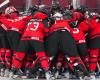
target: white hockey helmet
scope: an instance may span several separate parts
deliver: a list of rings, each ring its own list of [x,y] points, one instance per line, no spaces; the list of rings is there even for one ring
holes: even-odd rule
[[[63,14],[59,12],[55,12],[55,13],[52,17],[56,20],[62,20],[63,18]]]
[[[16,8],[12,6],[8,7],[5,9],[5,14],[10,14],[14,12],[18,12]]]

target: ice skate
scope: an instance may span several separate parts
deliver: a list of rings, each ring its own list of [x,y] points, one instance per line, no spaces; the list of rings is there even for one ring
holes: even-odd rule
[[[29,69],[27,69],[26,71],[25,69],[25,74],[24,74],[20,77],[25,79],[28,78],[33,78],[32,73],[33,72]]]
[[[65,78],[69,79],[69,72],[64,72],[66,73],[62,73],[62,77]]]
[[[13,77],[14,78],[22,78],[26,79],[27,77],[25,74],[25,72],[24,74],[20,68],[18,71],[17,70]]]
[[[15,73],[16,73],[17,69],[13,68],[12,68],[9,73],[9,78],[13,78]]]
[[[54,80],[56,79],[52,77],[51,72],[52,71],[47,71],[45,74],[46,80]]]
[[[4,73],[4,77],[8,77],[10,72],[10,70],[9,69],[5,69]]]
[[[9,74],[9,78],[13,78],[14,74],[15,73],[11,72]]]
[[[95,75],[91,74],[93,75],[90,75],[90,80],[96,80],[96,79]]]
[[[5,69],[3,67],[2,69],[1,67],[0,72],[1,77],[5,77],[4,76],[5,72],[4,74]]]

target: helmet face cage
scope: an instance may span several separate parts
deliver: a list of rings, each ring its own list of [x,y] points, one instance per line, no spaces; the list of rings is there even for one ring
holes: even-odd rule
[[[52,5],[51,9],[51,13],[54,14],[56,12],[61,12],[62,11],[61,7],[59,3],[56,3]]]
[[[62,14],[59,12],[55,12],[53,16],[52,14],[52,18],[55,20],[62,20],[63,18],[63,14]]]
[[[88,11],[86,11],[84,15],[86,19],[89,18],[90,18],[90,12]]]
[[[98,14],[97,13],[96,21],[99,22],[100,22],[100,15]]]
[[[49,8],[47,5],[39,5],[39,7],[38,11],[39,11],[49,16],[50,15]]]
[[[82,13],[83,14],[86,12],[87,8],[83,6],[81,6],[76,9],[77,11]]]
[[[91,12],[90,15],[90,17],[96,19],[96,17],[98,17],[97,13],[93,12]]]
[[[29,8],[28,12],[31,12],[29,13],[34,14],[34,12],[38,11],[39,8],[38,5],[33,5],[33,6]]]
[[[17,12],[16,8],[15,8],[12,6],[5,9],[5,14],[10,14],[14,12]]]

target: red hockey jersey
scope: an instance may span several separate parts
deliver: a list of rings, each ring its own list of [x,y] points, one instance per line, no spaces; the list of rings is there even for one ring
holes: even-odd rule
[[[100,24],[98,21],[97,23],[95,19],[94,18],[91,22],[86,20],[85,20],[79,24],[79,29],[85,33],[88,33],[88,37],[91,39],[98,37],[100,37],[100,26],[99,28]]]
[[[1,18],[0,20],[1,26],[6,32],[10,27],[9,25],[12,21],[9,19],[5,18]]]
[[[55,21],[55,22],[49,29],[49,31],[50,33],[61,29],[65,29],[70,32],[71,28],[69,25],[69,23],[65,20],[59,20]]]
[[[80,30],[77,28],[72,28],[72,32],[71,30],[72,34],[72,35],[77,44],[86,43],[86,39],[84,33]]]
[[[42,20],[47,18],[47,15],[40,12],[36,12],[38,13],[35,13],[33,17],[28,23],[24,32],[23,37],[22,35],[22,40],[33,40],[31,39],[36,40],[43,41],[43,39],[45,35],[46,32],[48,32],[48,29],[46,28],[45,27],[42,21],[44,21]]]
[[[74,17],[71,19],[66,21],[70,22],[73,22],[79,20],[80,20],[84,17],[82,13],[78,12],[75,11],[75,13],[74,11],[72,16]]]
[[[31,17],[32,16],[25,16],[23,17],[18,17],[12,20],[13,21],[9,24],[10,28],[9,30],[13,30],[18,32],[23,33],[23,32],[25,28],[26,24]]]

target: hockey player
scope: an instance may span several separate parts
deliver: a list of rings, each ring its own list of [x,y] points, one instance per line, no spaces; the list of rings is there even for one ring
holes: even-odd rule
[[[33,16],[32,14],[32,17],[28,23],[25,30],[20,42],[18,49],[16,53],[16,55],[13,61],[12,65],[12,69],[11,78],[14,73],[15,75],[15,72],[21,68],[22,64],[22,62],[25,56],[27,51],[30,50],[34,51],[36,52],[37,60],[38,58],[40,65],[41,63],[41,66],[45,72],[47,76],[48,74],[49,67],[48,60],[48,59],[45,52],[44,45],[44,41],[45,33],[49,31],[48,30],[46,27],[48,26],[48,22],[46,23],[45,24],[45,19],[46,21],[48,17],[46,13],[42,12],[43,10],[42,11],[41,10],[37,11]],[[22,75],[17,75],[20,76]],[[25,76],[28,77],[30,76]],[[48,78],[47,80],[49,80]]]
[[[87,69],[88,69],[88,64],[89,66],[88,62],[89,60],[88,59],[88,54],[89,56],[88,52],[86,40],[85,35],[82,31],[77,28],[73,28],[72,31],[72,35],[75,41],[76,41],[77,47],[79,54]]]
[[[87,49],[87,43],[86,42],[85,34],[82,31],[78,29],[78,26],[84,20],[84,15],[83,14],[87,11],[85,9],[80,7],[79,9],[76,10],[73,15],[73,20],[70,22],[70,25],[72,27],[72,35],[75,41],[76,41],[77,47],[78,48],[78,52],[79,52],[81,58],[86,65],[87,66],[87,63],[88,63],[87,61],[88,61],[88,49]],[[88,67],[87,68],[88,68]]]
[[[87,36],[88,42],[87,41],[88,45],[89,50],[90,48],[89,55],[89,59],[90,63],[89,64],[89,68],[91,76],[90,76],[92,80],[95,80],[95,72],[98,60],[99,50],[99,45],[100,47],[99,42],[100,42],[99,39],[100,38],[99,35],[100,33],[99,24],[98,20],[94,19],[91,20],[88,16],[88,18],[84,20],[84,21],[79,24],[79,29],[85,33],[86,34],[87,32]]]
[[[80,7],[80,8],[74,11],[72,15],[70,12],[68,15],[66,14],[66,16],[71,16],[69,17],[71,17],[70,21],[69,19],[66,20],[70,22],[70,25],[72,29],[72,35],[74,39],[76,42],[78,51],[80,56],[82,60],[85,64],[85,65],[88,69],[88,52],[86,40],[85,35],[82,31],[78,29],[78,27],[79,23],[83,21],[84,19],[84,15],[83,15],[86,11],[86,9],[82,7]],[[67,13],[69,12],[66,11],[66,13]],[[69,15],[69,14],[70,14],[71,15]]]
[[[85,13],[87,9],[85,7],[81,6],[75,10],[73,8],[73,10],[69,12],[68,10],[65,11],[65,15],[69,17],[68,21],[70,22],[74,22],[74,21],[79,23],[83,21],[84,19],[84,13]]]
[[[7,50],[5,56],[6,63],[7,65],[6,64],[7,69],[5,71],[5,75],[8,76],[9,70],[11,68],[12,56],[13,55],[14,55],[14,51],[16,51],[18,44],[18,43],[23,32],[25,27],[26,22],[30,19],[31,16],[26,16],[22,17],[24,16],[20,17],[19,18],[19,14],[17,10],[12,6],[8,7],[5,11],[5,15],[6,14],[8,19],[2,19],[1,22],[5,25],[7,26],[4,28],[9,27],[7,31],[7,35],[6,35],[11,48],[11,49],[13,52],[12,51],[13,54],[11,54],[10,50]]]
[[[63,15],[59,12],[57,12],[52,16],[55,20],[55,23],[50,27],[49,31],[49,35],[46,40],[46,50],[49,56],[52,57],[53,57],[57,54],[58,50],[61,50],[64,54],[67,60],[72,66],[71,66],[74,72],[75,69],[77,73],[76,67],[78,70],[79,68],[80,73],[81,72],[87,71],[85,69],[85,67],[82,62],[79,56],[77,51],[77,47],[75,42],[73,38],[72,37],[71,33],[69,32],[71,32],[71,28],[67,22],[65,22],[67,21],[63,19]],[[80,77],[79,74],[78,76]]]
[[[88,52],[86,40],[85,35],[82,31],[78,29],[78,26],[80,23],[81,22],[84,20],[84,13],[86,12],[86,8],[81,6],[82,7],[77,8],[73,13],[72,15],[71,12],[69,16],[72,16],[72,19],[68,20],[70,23],[71,28],[72,26],[72,35],[74,39],[76,42],[77,46],[80,56],[83,61],[83,62],[88,63],[87,60],[88,62]],[[66,11],[66,13],[67,13],[67,12]],[[67,17],[67,14],[66,15]],[[86,64],[86,66],[87,66],[87,65]]]
[[[12,50],[15,51],[16,51],[18,44],[18,43],[25,28],[25,26],[27,22],[31,17],[32,16],[22,16],[20,17],[18,12],[15,8],[11,6],[12,7],[8,7],[5,11],[6,14],[9,14],[9,19],[12,21],[9,25],[10,27],[7,32],[7,36]]]
[[[0,63],[1,67],[1,74],[0,72],[1,76],[4,76],[4,70],[7,71],[4,69],[9,68],[10,68],[11,64],[11,57],[10,53],[11,55],[10,47],[6,34],[9,27],[8,28],[8,24],[12,21],[10,21],[7,19],[7,15],[3,14],[1,14],[0,17],[0,24],[1,28],[0,26],[1,30],[0,28],[1,32],[1,36],[2,35],[0,39],[2,40],[0,40],[1,44],[0,42],[1,46],[0,51],[0,57],[1,55],[0,59],[2,63],[1,65]]]

